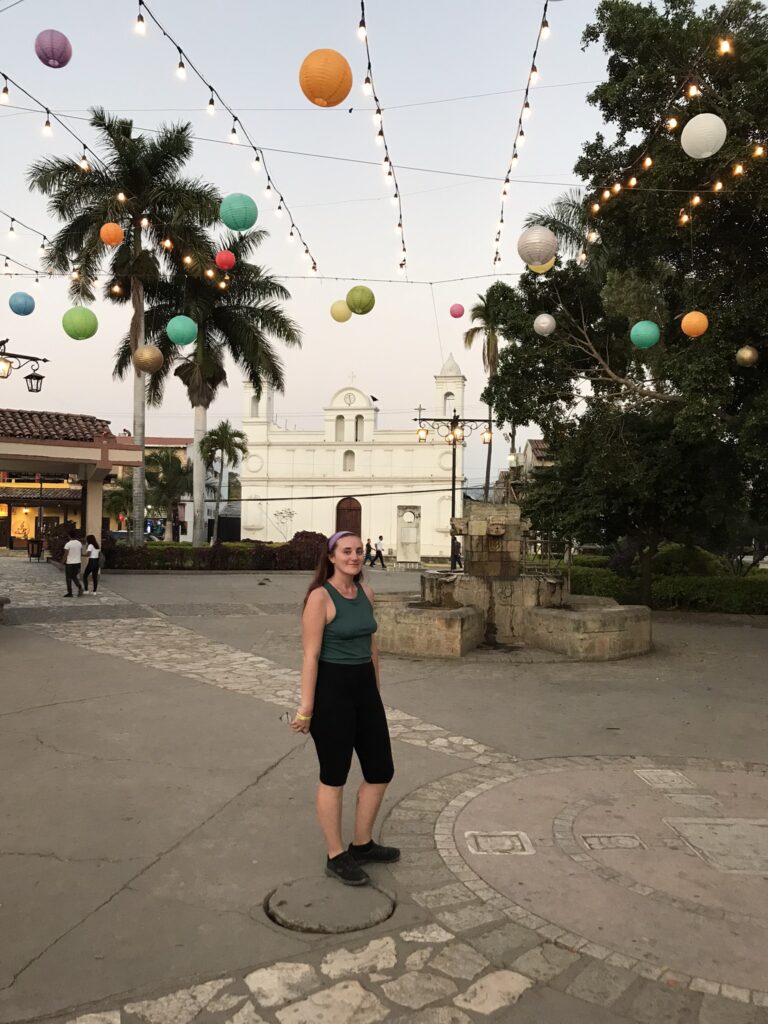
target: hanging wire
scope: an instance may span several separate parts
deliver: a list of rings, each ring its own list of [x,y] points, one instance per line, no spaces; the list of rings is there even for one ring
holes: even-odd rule
[[[208,79],[172,34],[167,30],[144,0],[138,0],[139,16],[138,25],[145,25],[143,11],[146,14],[172,45],[178,54],[177,74],[189,71],[204,85],[209,95],[207,107],[212,114],[215,110],[217,101],[232,120],[230,135],[230,143],[242,145],[239,135],[242,135],[253,154],[253,166],[256,171],[263,168],[266,178],[265,194],[269,197],[276,196],[280,210],[285,212],[290,226],[289,239],[297,238],[303,246],[304,256],[311,264],[314,273],[317,269],[317,262],[308,245],[304,236],[296,222],[290,207],[269,170],[265,156],[265,150],[256,144],[233,107],[228,104],[220,92]]]
[[[433,282],[430,282],[430,289],[434,315],[437,336],[441,361],[441,366],[444,362],[443,349],[442,345],[440,328],[434,293]]]
[[[384,129],[383,108],[376,89],[369,44],[365,8],[365,0],[361,0],[361,18],[358,28],[358,34],[365,46],[367,65],[367,71],[364,86],[370,92],[375,104],[374,123],[378,129],[376,140],[383,148],[384,155],[383,166],[387,181],[393,189],[392,200],[398,210],[398,220],[395,231],[399,234],[401,250],[401,258],[398,265],[401,273],[405,273],[407,268],[407,251],[405,239],[402,199],[395,166],[392,160]]]

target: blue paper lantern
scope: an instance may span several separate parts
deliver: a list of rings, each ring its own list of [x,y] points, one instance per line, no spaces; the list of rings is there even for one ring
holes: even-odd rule
[[[660,338],[660,328],[655,322],[644,320],[634,324],[630,332],[630,339],[632,344],[639,349],[648,349],[657,344]]]
[[[175,344],[179,346],[184,346],[192,343],[196,340],[198,332],[198,327],[194,320],[187,316],[183,315],[178,315],[170,319],[166,327],[166,333],[169,339]]]
[[[23,292],[14,292],[9,299],[9,308],[16,314],[20,316],[26,316],[31,314],[35,308],[35,300],[30,294]]]
[[[248,194],[234,193],[225,197],[220,206],[220,218],[227,227],[234,231],[246,231],[254,225],[258,216],[258,208],[253,199]]]

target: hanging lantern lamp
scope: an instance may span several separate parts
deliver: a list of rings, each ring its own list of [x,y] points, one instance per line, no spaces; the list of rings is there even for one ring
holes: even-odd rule
[[[350,65],[344,56],[332,49],[317,49],[308,54],[301,66],[299,74],[299,82],[301,90],[309,101],[318,106],[324,108],[336,106],[345,100],[351,90],[353,78]]]
[[[215,257],[216,266],[221,270],[226,272],[231,270],[234,268],[236,261],[235,255],[229,250],[220,250]]]
[[[519,255],[526,264],[540,265],[545,264],[556,255],[557,247],[557,239],[553,232],[545,227],[537,225],[524,230],[519,237],[517,245]]]
[[[232,230],[241,232],[250,229],[256,222],[258,215],[258,209],[256,204],[250,196],[239,193],[233,193],[224,198],[220,206],[220,218],[225,225]]]
[[[138,347],[132,356],[132,361],[135,368],[140,372],[153,373],[157,372],[163,365],[164,359],[162,352],[157,346],[149,344],[145,344]]]
[[[375,304],[375,296],[371,289],[366,286],[359,285],[352,288],[348,293],[346,297],[346,303],[353,314],[362,315],[369,313],[373,308]]]
[[[636,348],[643,349],[648,349],[657,344],[660,338],[660,328],[656,323],[648,320],[643,320],[634,324],[630,332],[630,338],[631,342]]]
[[[746,368],[754,366],[759,361],[759,354],[757,349],[750,345],[740,347],[736,354],[736,361],[739,366]]]
[[[25,292],[15,292],[9,298],[9,306],[12,312],[20,316],[28,316],[35,310],[35,300],[31,295]]]
[[[42,30],[37,36],[35,42],[35,52],[40,61],[49,68],[57,69],[65,67],[69,62],[72,56],[72,47],[68,37],[56,29]]]
[[[725,122],[717,115],[710,113],[703,113],[696,115],[688,121],[682,131],[680,139],[683,150],[689,157],[699,160],[706,159],[716,154],[724,144],[727,136],[727,128]]]
[[[537,316],[534,321],[533,326],[535,333],[543,337],[551,335],[555,330],[557,325],[554,317],[546,313]]]
[[[556,257],[552,256],[547,262],[540,264],[528,264],[527,266],[530,271],[539,274],[547,273],[555,264]]]
[[[98,321],[96,315],[88,308],[81,306],[76,306],[71,308],[63,315],[62,324],[65,333],[74,340],[86,340],[95,335],[98,329]]]
[[[196,340],[198,332],[198,327],[195,321],[189,317],[184,315],[177,315],[170,319],[166,327],[166,333],[169,339],[175,344],[179,346],[184,346],[192,343]]]
[[[708,318],[701,311],[692,311],[684,315],[681,321],[681,329],[685,335],[694,338],[702,336],[707,331],[709,324]]]
[[[452,318],[458,319],[462,317],[465,313],[465,309],[463,305],[459,303],[456,303],[450,306],[450,314]]]
[[[341,323],[348,321],[352,317],[352,312],[345,300],[337,300],[331,305],[330,310],[331,315],[334,321]]]
[[[103,243],[112,247],[120,245],[124,239],[124,232],[122,228],[119,224],[112,222],[108,222],[103,224],[99,231],[100,238]]]

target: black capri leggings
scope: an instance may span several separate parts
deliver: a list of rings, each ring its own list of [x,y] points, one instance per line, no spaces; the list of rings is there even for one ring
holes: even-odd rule
[[[364,778],[368,783],[379,784],[387,783],[393,778],[394,770],[390,740],[384,709],[376,682],[373,662],[357,665],[347,665],[319,661],[313,715],[309,731],[315,743],[320,765],[320,781],[325,785],[339,787],[346,783],[354,749],[357,754]]]

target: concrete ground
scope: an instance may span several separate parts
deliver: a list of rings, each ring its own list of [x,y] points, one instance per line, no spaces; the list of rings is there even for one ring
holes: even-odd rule
[[[654,616],[654,653],[644,658],[609,664],[574,664],[540,650],[477,651],[460,662],[387,657],[382,668],[397,770],[385,804],[383,835],[404,850],[398,867],[371,869],[375,882],[396,898],[395,915],[367,930],[337,936],[286,930],[269,919],[263,902],[282,883],[322,876],[324,853],[311,806],[317,767],[312,743],[289,732],[279,715],[294,704],[301,658],[298,616],[307,574],[188,574],[105,575],[98,595],[63,601],[63,578],[56,568],[16,558],[0,558],[0,592],[11,596],[0,638],[0,1024],[47,1019],[95,1024],[310,1024],[378,1021],[465,1024],[472,1021],[745,1024],[768,1022],[768,841],[765,671],[768,631],[760,620],[667,614]],[[368,576],[381,591],[418,591],[418,575],[373,571]],[[338,887],[340,917],[349,912],[357,892]]]

